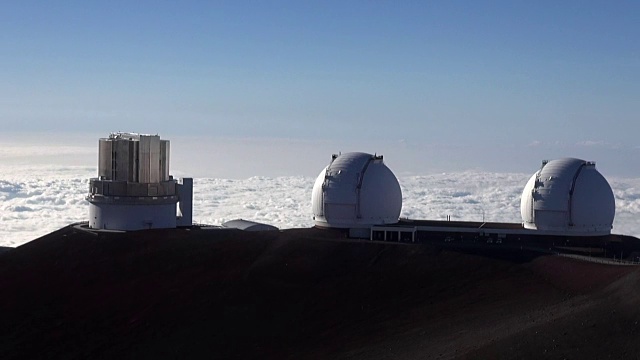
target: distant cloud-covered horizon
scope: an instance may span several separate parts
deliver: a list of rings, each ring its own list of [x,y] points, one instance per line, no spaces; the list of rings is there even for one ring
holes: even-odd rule
[[[0,246],[18,246],[72,223],[88,219],[88,204],[84,198],[88,190],[88,179],[95,176],[95,168],[91,167],[43,165],[25,165],[21,166],[0,166]],[[477,221],[520,222],[520,198],[524,185],[531,174],[519,173],[499,173],[467,171],[424,175],[398,176],[403,192],[403,205],[401,216],[406,218],[442,220],[449,216],[454,220]],[[194,222],[217,225],[229,220],[240,218],[268,223],[281,228],[301,228],[313,226],[311,206],[311,192],[315,177],[303,176],[286,176],[276,177],[255,176],[242,179],[194,178]],[[616,201],[616,215],[613,232],[640,237],[640,178],[626,178],[613,177],[607,178],[613,189]]]

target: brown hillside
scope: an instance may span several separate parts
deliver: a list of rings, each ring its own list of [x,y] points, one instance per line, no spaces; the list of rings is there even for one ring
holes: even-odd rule
[[[428,358],[632,358],[639,354],[640,276],[635,267],[608,266],[549,256],[536,257],[523,253],[493,257],[442,251],[426,245],[386,244],[336,239],[339,234],[312,229],[298,229],[281,232],[254,233],[231,230],[177,230],[95,235],[68,227],[8,252],[0,258],[0,359],[53,358],[344,358],[349,359]]]

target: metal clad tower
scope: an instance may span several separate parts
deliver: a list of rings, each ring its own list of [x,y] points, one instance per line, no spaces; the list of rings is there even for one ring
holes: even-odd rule
[[[615,214],[615,199],[611,188],[607,180],[596,170],[595,163],[573,158],[565,158],[549,161],[543,161],[541,169],[530,178],[523,191],[521,201],[521,211],[524,227],[528,229],[561,232],[570,235],[603,235],[610,234]]]
[[[172,228],[191,225],[192,187],[192,178],[185,178],[180,184],[169,175],[169,158],[170,146],[168,140],[161,140],[159,136],[118,132],[99,140],[98,178],[91,178],[88,198],[89,204],[89,227],[95,229],[134,230],[157,228]],[[176,205],[180,201],[182,217],[176,217]]]

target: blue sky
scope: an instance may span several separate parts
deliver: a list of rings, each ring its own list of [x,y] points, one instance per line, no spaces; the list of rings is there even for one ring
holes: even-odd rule
[[[170,139],[197,135],[224,143],[242,144],[251,139],[246,153],[239,144],[229,156],[236,161],[246,159],[252,150],[277,157],[288,151],[323,151],[312,156],[329,159],[329,149],[382,152],[396,158],[402,171],[449,171],[473,168],[494,171],[534,171],[541,159],[568,156],[588,158],[611,173],[640,177],[640,41],[640,3],[636,1],[250,1],[73,1],[51,2],[11,1],[0,4],[0,123],[6,133],[38,132],[107,134],[117,130],[156,133]],[[279,146],[259,146],[277,141]]]

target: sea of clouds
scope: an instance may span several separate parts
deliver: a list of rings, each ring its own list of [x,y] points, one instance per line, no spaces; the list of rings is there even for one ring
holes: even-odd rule
[[[96,174],[95,167],[36,165],[10,165],[0,166],[0,246],[18,246],[74,222],[88,220],[88,204],[85,199],[88,189],[88,180]],[[399,176],[403,197],[402,217],[418,219],[445,219],[448,215],[454,220],[481,221],[520,222],[520,197],[525,184],[531,174],[495,173],[469,171],[465,172],[432,174],[423,176]],[[239,218],[248,219],[271,224],[280,228],[309,227],[313,225],[310,200],[315,178],[302,176],[281,177],[252,177],[241,179],[194,178],[194,221],[198,223],[218,225],[226,221]],[[640,238],[640,178],[608,178],[616,197],[616,218],[614,224],[614,233],[633,235]]]

